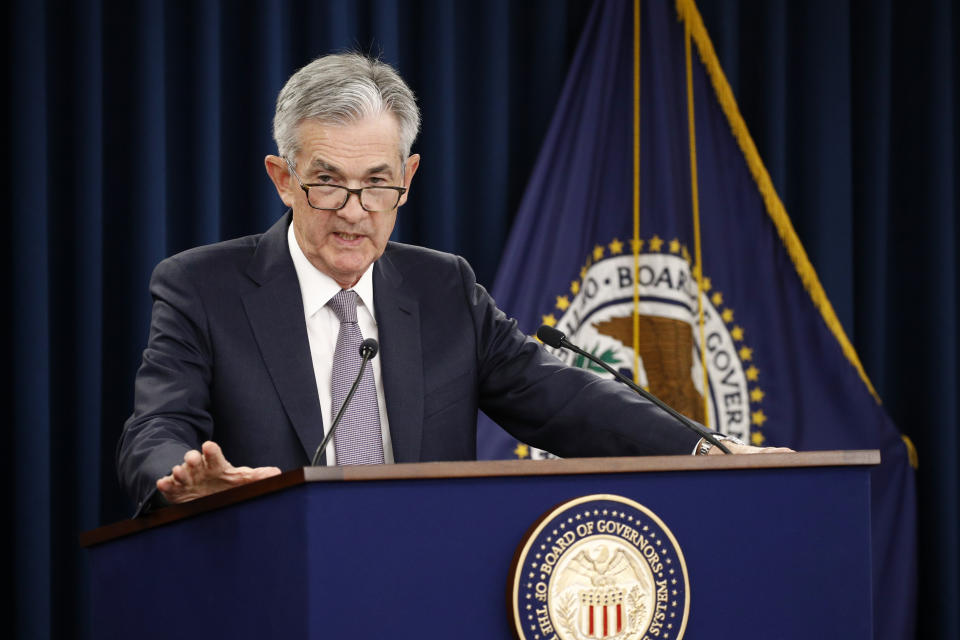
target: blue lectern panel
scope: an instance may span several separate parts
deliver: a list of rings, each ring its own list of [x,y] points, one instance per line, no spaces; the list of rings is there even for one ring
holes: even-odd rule
[[[94,617],[98,637],[168,638],[188,632],[240,637],[512,639],[506,605],[507,577],[517,544],[539,517],[560,502],[588,494],[613,493],[632,499],[656,513],[675,536],[687,561],[691,601],[685,638],[807,639],[813,637],[871,638],[869,518],[869,471],[861,467],[598,475],[312,483],[95,548],[94,577],[96,588]]]
[[[168,638],[190,637],[199,630],[209,637],[272,638],[278,629],[295,637],[305,637],[306,575],[306,538],[304,497],[301,492],[289,491],[253,501],[245,506],[231,507],[124,538],[92,549],[93,615],[93,638]]]

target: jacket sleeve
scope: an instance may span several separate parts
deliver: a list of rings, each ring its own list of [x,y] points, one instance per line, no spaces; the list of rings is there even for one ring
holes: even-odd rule
[[[184,454],[212,437],[213,423],[209,409],[212,357],[206,317],[202,300],[183,265],[175,257],[162,261],[153,272],[150,287],[153,304],[149,337],[135,381],[134,410],[124,427],[117,449],[117,468],[121,485],[137,506],[137,513],[163,502],[155,486],[156,480],[168,474],[173,466],[183,461]]]
[[[474,323],[480,386],[479,404],[484,412],[519,440],[563,457],[581,457],[674,454],[690,454],[700,438],[662,410],[616,381],[601,378],[585,370],[566,365],[546,351],[541,344],[519,331],[516,321],[506,317],[483,287],[476,283],[474,275],[468,264],[460,258],[460,272],[464,290]]]

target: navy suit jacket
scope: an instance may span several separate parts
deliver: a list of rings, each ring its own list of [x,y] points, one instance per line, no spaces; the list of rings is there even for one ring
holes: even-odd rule
[[[322,418],[307,336],[301,292],[287,243],[289,212],[265,233],[193,249],[164,260],[156,267],[149,286],[154,301],[149,341],[136,379],[134,412],[125,425],[116,456],[121,483],[139,507],[152,497],[157,479],[183,460],[184,453],[208,439],[217,441],[232,464],[289,469],[307,465],[323,436]],[[384,391],[395,462],[476,459],[476,420],[479,407],[520,440],[564,457],[690,453],[698,438],[650,403],[618,384],[559,362],[499,311],[462,257],[391,242],[373,267],[373,287]]]

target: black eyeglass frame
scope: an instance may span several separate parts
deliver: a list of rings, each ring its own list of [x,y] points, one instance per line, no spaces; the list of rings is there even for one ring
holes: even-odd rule
[[[403,187],[388,185],[368,187],[364,187],[353,189],[344,186],[331,184],[313,183],[305,184],[300,177],[294,168],[289,158],[284,157],[289,169],[297,180],[299,185],[306,195],[307,202],[310,207],[316,210],[327,211],[338,211],[344,208],[348,202],[351,194],[355,194],[362,209],[370,213],[378,213],[390,211],[397,209],[401,197],[408,189]],[[309,190],[312,187],[322,187],[342,189],[347,193],[342,204],[336,208],[323,208],[314,206],[310,201]],[[363,204],[362,193],[365,189],[387,189],[397,192],[397,199],[395,203],[392,207],[385,209],[369,209]]]

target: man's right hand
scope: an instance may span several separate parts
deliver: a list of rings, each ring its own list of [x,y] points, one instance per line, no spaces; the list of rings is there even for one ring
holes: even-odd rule
[[[235,467],[226,460],[219,445],[211,441],[202,443],[201,451],[191,450],[184,455],[184,462],[173,467],[171,474],[158,479],[156,483],[157,488],[166,500],[171,503],[182,503],[230,488],[267,478],[282,473],[278,467]]]

